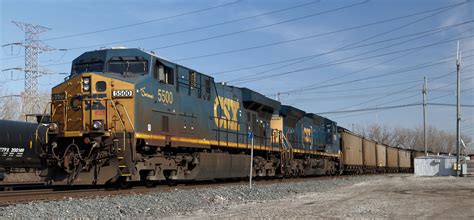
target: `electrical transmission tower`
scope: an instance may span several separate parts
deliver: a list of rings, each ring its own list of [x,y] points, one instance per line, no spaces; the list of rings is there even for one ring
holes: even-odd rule
[[[39,53],[46,51],[50,51],[55,49],[48,46],[39,40],[39,34],[47,31],[51,29],[42,26],[21,22],[13,21],[12,22],[25,33],[25,41],[21,44],[25,49],[25,65],[23,69],[25,74],[25,84],[24,91],[22,99],[22,115],[37,113],[43,112],[39,105],[38,79],[45,71],[40,70],[39,61]]]

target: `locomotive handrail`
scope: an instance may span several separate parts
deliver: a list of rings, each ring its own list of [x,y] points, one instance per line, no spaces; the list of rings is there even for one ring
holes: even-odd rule
[[[286,149],[287,147],[287,149],[291,149],[294,147],[292,147],[290,142],[287,140],[286,136],[282,131],[282,137],[284,141],[282,143],[284,144],[282,145],[287,145]],[[286,141],[286,144],[285,143]]]
[[[135,129],[130,117],[128,111],[125,107],[125,106],[119,103],[118,105],[119,105],[120,107],[121,105],[124,110],[128,120],[132,128],[132,131],[135,132]]]
[[[126,127],[124,122],[115,104],[113,100],[111,100],[112,107],[113,107],[116,113],[119,118],[123,128],[124,132],[125,133],[126,131]],[[125,137],[125,136],[124,134],[124,139]]]
[[[229,141],[229,134],[234,134],[236,137],[237,142],[236,142],[238,146],[241,144],[246,145],[247,148],[249,148],[248,127],[250,124],[242,121],[234,120],[222,117],[211,116],[211,120],[213,118],[218,121],[218,124],[220,124],[220,121],[223,120],[226,122],[226,127],[222,128],[218,126],[214,129],[211,130],[216,132],[216,133],[218,145],[222,142],[228,143]],[[256,141],[255,145],[262,146],[267,146],[268,142],[272,147],[273,143],[271,138],[271,134],[270,136],[264,136],[256,134],[254,134],[254,136],[255,140],[259,140],[260,141]],[[241,128],[245,127],[246,132],[236,131],[229,130],[228,127],[229,122],[233,122],[238,123],[238,124]],[[242,143],[238,141],[240,136],[241,137],[245,137],[245,143]],[[225,137],[223,137],[224,140],[221,139],[221,132],[224,132]]]

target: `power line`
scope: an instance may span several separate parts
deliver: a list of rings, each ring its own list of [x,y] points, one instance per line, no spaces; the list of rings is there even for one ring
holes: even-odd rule
[[[249,66],[237,68],[237,69],[226,70],[213,73],[212,76],[228,73],[236,72],[251,69],[267,66],[270,66],[287,62],[309,58],[314,56],[318,56],[338,52],[355,49],[374,45],[388,42],[401,39],[426,33],[430,33],[428,36],[434,33],[439,33],[439,31],[444,31],[448,29],[469,23],[473,23],[473,20],[460,23],[442,27],[428,30],[397,37],[378,41],[371,43],[345,48],[340,50],[336,50],[323,53],[313,54],[305,56],[294,58],[267,63]],[[419,38],[414,38],[417,39]],[[235,50],[238,51],[240,50]]]
[[[242,2],[242,0],[238,0],[232,2],[201,9],[191,11],[179,14],[168,16],[150,20],[119,26],[92,31],[66,35],[51,38],[43,39],[44,41],[48,41],[60,39],[70,38],[79,36],[88,35],[104,32],[121,29],[130,27],[137,26],[150,23],[167,20],[175,18],[198,13],[211,10],[228,6],[236,4]]]
[[[301,94],[318,94],[331,93],[346,92],[350,92],[364,90],[369,90],[373,89],[384,88],[401,85],[405,85],[409,83],[418,82],[420,81],[418,80],[411,80],[407,81],[404,81],[397,83],[380,85],[376,86],[368,87],[366,83],[363,85],[366,85],[362,88],[345,89],[324,91],[315,91],[304,93],[298,93]]]
[[[324,112],[314,113],[319,115],[330,114],[342,114],[359,112],[374,111],[381,111],[385,110],[403,108],[422,105],[422,103],[409,103],[411,104],[396,105],[379,107],[365,108],[361,109],[347,110],[340,111]],[[456,104],[442,103],[427,103],[427,105],[441,106],[445,106],[456,107]],[[467,107],[471,108],[474,107],[474,105],[470,104],[463,104],[465,105],[461,105],[461,107]]]
[[[395,102],[418,96],[419,94],[415,94],[417,95],[412,95],[405,97],[400,98],[395,100],[393,100],[380,104],[369,107],[366,109],[373,109],[383,107],[387,104],[391,104]],[[341,118],[354,117],[367,114],[380,110],[381,109],[376,109],[378,110],[366,110],[371,112],[366,112],[358,114],[345,116],[341,116],[335,117],[340,119]],[[451,83],[451,84],[446,85],[430,90],[432,91],[436,90],[452,85],[456,84],[455,83]],[[349,110],[344,110],[340,108],[331,112],[346,111],[351,111]],[[463,79],[462,81],[470,80],[470,79],[474,78],[474,77],[470,77],[470,78]],[[446,95],[443,95],[443,97],[450,95],[450,94]],[[453,72],[452,72],[448,74],[451,74],[452,76]],[[383,110],[385,110],[392,109],[390,108],[386,109]],[[364,104],[368,103],[366,102],[362,103]],[[471,90],[472,89],[468,89],[467,91]],[[433,98],[432,100],[436,99],[437,98]],[[469,65],[472,66],[474,65]],[[327,113],[330,114],[332,113]]]
[[[341,76],[335,77],[331,79],[322,82],[323,83],[329,82],[339,78],[343,78],[356,73],[361,72],[379,65],[384,64],[424,49],[433,46],[440,44],[448,43],[450,41],[438,41],[436,43],[406,50],[402,50],[397,52],[391,52],[386,55],[390,55],[396,53],[407,51],[411,51],[411,52],[373,65],[351,73]],[[239,84],[247,82],[257,81],[263,79],[271,78],[283,75],[287,75],[287,73],[282,73],[280,74],[270,74],[258,76],[251,77],[249,78],[250,75],[231,80],[230,82],[235,82],[236,80]],[[420,37],[397,43],[380,48],[370,51],[351,56],[340,59],[337,61],[342,61],[362,55],[374,52],[380,50],[395,46],[414,40],[418,39],[425,36]],[[352,60],[344,62],[331,61],[326,63],[313,66],[307,68],[321,67],[325,67],[328,65],[341,64],[345,63],[358,61],[367,59],[376,58],[385,55],[379,55],[378,55],[357,60]],[[258,73],[255,73],[256,76],[269,71],[263,71]],[[306,87],[310,87],[317,84],[319,85],[321,83],[318,83],[306,86]],[[460,35],[464,34],[464,33],[468,31],[463,31]],[[288,65],[280,66],[281,67],[285,67]],[[326,53],[329,53],[337,50],[331,51]],[[275,68],[271,70],[279,69]],[[294,62],[290,65],[295,64]],[[322,55],[327,55],[323,53]],[[472,30],[473,28],[468,30]],[[471,36],[465,37],[467,38]]]
[[[445,58],[434,61],[408,67],[395,71],[386,72],[384,73],[375,75],[347,81],[337,83],[322,85],[317,86],[317,87],[301,89],[297,91],[305,91],[319,89],[331,87],[336,86],[344,85],[371,79],[380,78],[384,77],[403,73],[421,69],[451,62],[453,61],[453,59],[447,60],[445,60],[447,58]],[[290,71],[286,73],[289,73],[302,71],[300,68],[300,70]],[[474,57],[474,55],[464,57],[466,58],[470,57]],[[289,93],[287,92],[282,92],[285,93]],[[294,91],[289,91],[292,92]]]
[[[313,17],[332,12],[348,8],[367,3],[370,0],[365,0],[365,1],[345,6],[325,11],[311,14],[299,17],[281,21],[269,24],[241,30],[224,34],[218,35],[213,36],[189,41],[173,44],[168,45],[155,48],[150,49],[152,50],[156,50],[163,49],[180,46],[210,40],[230,36],[247,32],[261,29],[286,23],[305,19]],[[177,61],[179,60],[174,60]]]
[[[392,108],[383,109],[381,110],[379,106],[378,108],[380,109],[376,109],[376,110],[373,108],[377,108],[378,107],[371,107],[366,109],[374,109],[374,110],[366,110],[370,112],[364,112],[359,114],[343,116],[338,116],[332,117],[333,119],[336,118],[340,119],[342,118],[355,117],[357,116],[369,114],[377,111],[382,111],[386,110],[395,109],[396,107],[396,106]],[[448,95],[444,95],[434,98],[429,99],[431,100],[438,99],[444,97],[452,95],[453,94],[446,94]],[[474,88],[472,88],[468,89],[462,90],[462,92],[471,91],[469,90],[474,90]],[[473,107],[469,105],[468,105],[464,107]],[[419,103],[419,105],[422,105],[422,103]],[[451,85],[453,85],[452,83]],[[413,95],[412,97],[414,97]],[[403,106],[402,104],[401,106]],[[318,112],[317,114],[319,114]],[[328,114],[330,114],[329,112]]]
[[[429,18],[433,17],[451,9],[457,7],[457,6],[453,7],[450,7],[421,18],[414,21],[409,22],[391,29],[387,31],[382,32],[363,39],[335,49],[329,52],[335,51],[350,47],[376,38],[396,31],[409,26],[425,20]],[[245,82],[246,81],[241,79],[243,79],[254,76],[255,75],[260,75],[266,73],[286,67],[290,66],[311,60],[317,57],[319,57],[319,54],[318,56],[310,57],[297,61],[287,64],[286,64],[273,68],[250,75],[245,76],[233,81],[243,81]],[[257,77],[253,77],[252,79],[259,78]],[[254,81],[256,80],[252,80],[250,81]],[[267,76],[269,75],[264,75]]]
[[[4,96],[0,96],[0,99],[6,98],[17,97],[23,97],[20,95],[6,95]]]
[[[303,19],[331,12],[348,8],[367,3],[370,0],[365,0],[365,1],[333,9],[308,15],[301,17],[296,18],[283,21],[270,24],[252,28],[239,31],[225,34],[212,37],[203,39],[195,40],[191,42],[186,42],[183,44],[188,44],[205,40],[208,40],[223,37],[233,35],[250,31],[268,27],[277,25],[289,22]],[[53,66],[67,64],[71,62],[65,62],[63,63],[62,63],[47,65],[44,66]],[[165,46],[166,48],[171,47],[178,46],[180,45],[168,45],[170,46]],[[163,48],[161,48],[154,48],[150,50],[161,49]]]
[[[356,104],[358,105],[353,105],[346,107],[337,109],[337,110],[341,110],[360,105],[369,103],[370,102],[382,99],[388,97],[388,96],[397,95],[399,91],[403,91],[404,90],[400,90],[395,92],[391,95],[387,95],[381,96],[372,100],[362,103]],[[422,94],[417,94],[408,96],[385,102],[381,104],[376,105],[376,106],[381,105],[389,104],[400,101],[415,97],[416,97]],[[456,83],[453,83],[449,84],[432,89],[429,91],[432,91],[450,86],[455,84]],[[463,79],[462,81],[465,81],[473,79],[474,77],[470,77],[470,78]],[[451,72],[452,75],[455,72]],[[422,84],[418,85],[419,86]],[[409,87],[412,88],[414,87]]]
[[[421,105],[421,103],[410,103],[412,104],[396,105],[392,106],[376,107],[359,109],[349,110],[334,111],[328,112],[324,112],[314,113],[320,115],[328,114],[332,114],[349,113],[365,111],[382,110],[398,108],[402,108],[414,106]]]
[[[440,106],[447,106],[454,107],[458,106],[456,104],[442,103],[427,103],[427,105]],[[474,104],[462,104],[459,106],[464,107],[474,107]]]
[[[462,39],[467,39],[465,38],[473,37],[474,35],[469,35],[471,36],[463,37],[451,40],[435,43],[430,44],[416,47],[397,51],[372,56],[358,59],[354,60],[345,61],[341,62],[331,63],[320,65],[313,66],[285,72],[268,75],[258,76],[244,80],[232,80],[228,82],[235,82],[233,83],[237,85],[239,84],[257,81],[265,79],[273,78],[294,73],[310,70],[321,68],[329,66],[347,63],[360,61],[363,60],[376,58],[403,52],[415,50],[434,46],[442,44],[448,43]],[[298,89],[299,91],[306,90],[308,89]],[[281,92],[284,93],[290,93],[288,92]]]
[[[452,96],[452,94],[447,94],[439,96],[438,96],[434,98],[429,99],[431,100],[434,100],[442,98],[449,96]],[[471,89],[467,89],[461,90],[461,92],[465,92],[467,91],[474,90],[474,88],[469,88]],[[452,83],[451,85],[453,85]]]
[[[91,45],[69,48],[69,50],[74,50],[81,49],[90,48],[108,45],[115,44],[120,44],[139,41],[158,38],[166,36],[170,36],[199,30],[208,29],[208,28],[220,26],[238,22],[265,16],[272,14],[278,13],[303,7],[314,4],[320,2],[319,0],[297,5],[280,9],[274,10],[259,14],[241,18],[231,20],[213,24],[196,27],[182,30],[165,33],[138,38],[126,40],[112,42],[108,42],[100,44]]]
[[[244,51],[249,50],[262,48],[277,45],[298,41],[334,34],[367,27],[385,23],[393,21],[411,17],[443,9],[451,9],[452,7],[456,7],[466,3],[458,3],[460,4],[455,4],[434,9],[432,9],[415,13],[394,18],[379,21],[350,27],[328,32],[311,35],[306,36],[292,39],[278,42],[260,45],[244,48],[220,52],[201,55],[197,56],[189,57],[175,59],[172,61],[181,61],[195,59],[220,55],[227,54]]]
[[[337,76],[324,81],[308,85],[304,87],[298,90],[312,88],[315,86],[332,81],[343,78],[345,78],[351,75],[362,72],[379,65],[385,64],[391,62],[400,58],[403,58],[412,54],[413,54],[430,47],[421,47],[417,49],[415,49],[412,51],[409,50],[408,53],[403,54],[377,63],[355,71],[345,74],[341,76]],[[471,28],[470,30],[464,31],[459,34],[457,34],[461,36],[465,33],[469,31],[474,29],[474,28]],[[442,43],[443,41],[442,40],[437,42],[438,43]]]
[[[65,35],[57,37],[49,38],[42,40],[47,41],[61,39],[70,38],[84,35],[88,35],[98,33],[115,30],[135,26],[141,25],[149,23],[161,21],[170,19],[182,16],[198,13],[214,9],[223,7],[228,6],[242,2],[244,0],[239,0],[232,2],[207,8],[201,9],[180,14],[164,17],[147,21],[130,24],[128,25],[120,26],[92,31],[74,34]],[[69,50],[74,50],[78,49],[89,48],[99,46],[104,46],[101,44],[93,45],[66,49]],[[0,59],[1,60],[8,60],[22,58],[25,56],[20,54],[20,56],[10,57]],[[140,38],[134,40],[126,41],[112,42],[108,44],[118,43],[122,43],[136,41],[141,40]],[[306,5],[313,4],[320,0],[314,2],[303,4]],[[163,35],[163,36],[170,35],[172,33]],[[183,33],[185,32],[187,31],[183,31]]]
[[[343,99],[365,98],[369,97],[373,95],[382,95],[384,98],[393,95],[398,94],[411,93],[419,90],[414,90],[412,89],[420,85],[420,83],[418,83],[414,86],[411,86],[407,88],[402,89],[398,91],[386,93],[380,92],[376,92],[368,94],[352,94],[352,92],[361,90],[365,90],[377,88],[385,88],[390,86],[401,85],[405,85],[410,82],[419,82],[419,80],[411,80],[413,81],[408,81],[401,83],[391,84],[387,85],[362,88],[353,89],[339,90],[340,92],[344,92],[346,93],[351,92],[351,95],[331,96],[314,97],[310,98],[290,99],[284,101],[290,101],[293,103],[297,102],[298,104],[302,101],[312,101],[317,100],[318,102],[326,100],[330,100],[337,101]],[[448,73],[434,78],[430,78],[430,81],[434,81],[434,80],[443,78],[447,76],[452,75],[452,73]],[[324,91],[323,93],[334,93],[334,91]],[[441,87],[430,91],[432,92],[441,89]],[[369,102],[371,101],[365,101],[364,104]],[[450,91],[441,91],[444,92],[452,92]],[[474,71],[469,71],[472,72]],[[468,80],[470,79],[465,79]],[[446,94],[449,95],[451,94]]]
[[[357,3],[329,10],[308,15],[292,19],[282,21],[270,24],[242,30],[221,35],[190,41],[177,44],[170,45],[158,48],[150,49],[153,50],[160,49],[178,46],[186,44],[196,43],[198,42],[224,37],[234,35],[251,31],[268,27],[290,22],[303,19],[320,15],[348,8],[367,3],[370,0],[366,0],[363,2]],[[179,33],[190,32],[188,31],[203,29],[214,26],[221,25],[227,23],[232,23],[237,21],[231,21],[227,22],[223,22],[218,24],[205,26],[186,30],[182,31],[168,33],[152,36],[147,37],[128,40],[127,41],[115,42],[113,43],[121,43],[155,38],[163,36],[167,36]],[[81,49],[85,48],[94,47],[100,45],[93,45],[89,46],[86,46],[67,49],[70,50]],[[67,63],[60,63],[58,64],[52,64],[55,65],[61,65]],[[264,16],[262,15],[256,15],[255,17],[260,16]],[[244,18],[240,20],[248,19],[249,18]],[[294,6],[289,8],[295,8]],[[276,13],[275,11],[270,13]],[[11,59],[13,58],[8,58]]]

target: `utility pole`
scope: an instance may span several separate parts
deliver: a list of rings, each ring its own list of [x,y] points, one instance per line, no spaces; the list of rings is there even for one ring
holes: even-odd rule
[[[254,135],[252,131],[248,133],[249,138],[251,138],[251,150],[250,165],[249,182],[249,187],[251,190],[252,186],[253,169],[253,162],[254,146]]]
[[[427,86],[427,79],[428,78],[424,77],[424,82],[422,90],[423,98],[423,136],[424,148],[425,156],[428,156],[427,149],[427,138],[426,121],[426,104]]]
[[[457,90],[456,94],[457,98],[456,117],[456,176],[459,177],[460,175],[460,166],[459,168],[460,160],[460,124],[461,120],[460,113],[460,75],[461,55],[459,49],[459,42],[458,40],[457,49],[456,69],[457,71]],[[462,170],[462,165],[461,168]]]
[[[39,34],[51,29],[42,26],[21,22],[13,21],[12,22],[25,33],[25,40],[22,45],[25,49],[25,65],[23,69],[25,73],[25,85],[22,103],[22,115],[37,113],[42,112],[42,111],[39,107],[38,78],[44,72],[40,70],[38,57],[40,52],[45,51],[50,51],[54,49],[46,45],[39,40]]]

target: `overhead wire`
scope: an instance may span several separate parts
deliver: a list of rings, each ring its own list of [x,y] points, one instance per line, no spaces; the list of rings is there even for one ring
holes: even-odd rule
[[[194,31],[207,29],[210,28],[234,23],[242,21],[270,15],[273,14],[291,10],[315,4],[320,2],[320,0],[310,2],[296,5],[288,7],[270,11],[258,14],[240,18],[230,20],[226,21],[192,28],[164,33],[138,38],[131,39],[112,42],[106,42],[104,43],[77,47],[69,48],[69,50],[73,50],[89,48],[98,47],[107,45],[127,43],[157,38],[179,34],[186,33]]]
[[[158,18],[140,22],[124,25],[107,28],[97,30],[78,33],[65,35],[61,36],[43,39],[41,40],[45,41],[49,41],[74,37],[88,35],[105,32],[121,29],[137,26],[152,23],[171,19],[198,13],[211,10],[228,6],[236,4],[242,2],[242,0],[237,0],[235,1],[218,5],[200,9],[169,16],[163,17]]]
[[[202,38],[178,43],[162,46],[150,49],[151,50],[156,50],[169,48],[174,47],[201,42],[216,39],[230,36],[234,35],[248,32],[265,28],[283,24],[291,22],[305,19],[313,17],[332,12],[364,4],[365,4],[370,1],[369,0],[365,0],[362,2],[356,3],[341,7],[311,14],[281,21],[273,23],[254,27],[224,34],[217,35],[209,37]],[[173,60],[176,61],[178,60]]]
[[[454,61],[456,59],[452,59],[446,60],[446,58],[442,58],[444,59],[439,59],[435,61],[426,62],[422,64],[419,64],[408,67],[403,68],[399,70],[386,72],[379,74],[371,76],[355,79],[342,82],[335,83],[323,85],[319,85],[318,87],[302,89],[300,90],[305,91],[319,89],[350,84],[355,82],[359,82],[372,79],[385,77],[404,73],[426,68],[443,64]],[[470,55],[463,58],[474,57],[474,55]]]
[[[423,50],[427,48],[432,47],[430,46],[423,46],[412,50],[406,50],[409,52],[399,56],[393,57],[383,61],[377,63],[349,73],[345,74],[341,76],[337,76],[320,82],[311,84],[299,89],[287,91],[287,93],[294,92],[299,90],[310,89],[320,85],[321,84],[327,83],[338,79],[345,78],[351,75],[365,71],[376,66],[385,64],[401,58],[404,58],[408,56]],[[437,43],[442,44],[447,43],[446,41],[440,40],[433,44],[432,46],[435,46],[439,44]],[[472,28],[458,34],[456,34],[461,36],[465,33],[470,31],[474,29],[474,28]],[[465,37],[467,38],[471,37],[469,36],[470,37]]]
[[[151,23],[155,22],[162,21],[178,17],[194,14],[218,8],[220,8],[236,4],[241,2],[244,0],[238,0],[236,1],[227,3],[210,7],[178,14],[165,17],[158,18],[136,23],[108,28],[92,31],[83,32],[81,33],[71,34],[55,37],[50,38],[42,39],[42,41],[49,41],[61,39],[71,38],[79,36],[88,35],[104,32],[121,29]],[[97,46],[103,46],[101,45],[93,45],[89,46],[66,49],[68,50],[72,50],[90,48]],[[0,59],[1,61],[6,60],[16,59],[26,57],[23,55],[19,55],[21,56],[9,57]],[[308,3],[304,5],[308,5],[312,3]],[[313,3],[315,3],[320,0],[318,0]]]
[[[439,8],[427,10],[411,14],[398,17],[379,21],[350,27],[318,34],[301,37],[283,41],[255,46],[251,47],[232,50],[215,53],[196,56],[173,59],[173,61],[181,61],[195,59],[232,53],[248,50],[257,49],[265,47],[283,44],[287,43],[292,42],[308,39],[334,34],[367,27],[385,23],[393,21],[411,17],[427,13],[444,9],[450,9],[462,5],[468,2],[462,2],[464,3],[459,3],[441,7]]]
[[[245,80],[238,81],[234,80],[228,82],[233,82],[233,84],[238,85],[244,83],[257,81],[265,79],[273,78],[294,73],[310,70],[341,64],[360,61],[363,60],[376,58],[380,57],[399,53],[409,51],[425,48],[452,42],[463,39],[469,38],[474,36],[474,35],[463,37],[462,37],[450,40],[425,45],[407,49],[391,52],[386,53],[358,59],[346,61],[312,66],[285,72],[270,74],[272,75],[257,76],[253,78]],[[308,88],[302,88],[297,90],[300,91],[308,90]],[[289,91],[285,92],[281,92],[281,94],[286,93],[293,92],[295,91]]]
[[[357,41],[335,49],[333,51],[339,50],[359,44],[376,38],[401,29],[417,23],[425,20],[432,17],[436,16],[449,10],[455,8],[459,6],[467,3],[468,2],[464,2],[462,3],[456,4],[453,6],[449,6],[445,8],[444,9],[428,15],[418,19],[417,20],[408,22],[387,31],[385,31]],[[304,59],[287,64],[282,65],[277,67],[255,73],[247,75],[248,76],[241,77],[242,79],[232,80],[235,81],[241,81],[247,77],[253,77],[254,80],[249,81],[261,80],[263,76],[264,77],[274,77],[274,75],[273,74],[269,75],[264,75],[259,77],[257,76],[274,70],[279,69],[297,64],[311,60],[317,57],[319,57],[319,55],[313,57],[309,57]],[[249,80],[244,80],[244,82],[248,82]]]
[[[349,50],[365,47],[388,42],[405,38],[422,34],[429,33],[435,31],[437,31],[433,33],[438,33],[438,31],[444,31],[448,29],[469,23],[472,23],[472,20],[464,22],[455,24],[441,27],[420,32],[410,34],[387,39],[374,42],[346,48],[332,52],[331,53],[339,52]],[[215,72],[211,74],[210,75],[214,76],[229,73],[241,71],[251,69],[267,66],[269,66],[303,59],[319,55],[322,53],[316,53],[318,54],[313,54],[305,56],[294,58],[289,59],[281,60],[274,62],[267,63],[249,66],[241,67],[234,69],[232,69],[220,71]]]
[[[375,101],[389,97],[395,95],[399,94],[399,93],[409,89],[412,89],[418,86],[420,86],[423,84],[421,83],[417,84],[417,85],[404,88],[400,90],[395,91],[390,94],[377,97],[368,101],[366,101],[359,103],[351,105],[336,109],[336,111],[343,110],[354,107],[362,105]],[[382,104],[378,104],[380,105],[383,105],[389,103],[393,103],[398,101],[403,100],[421,95],[421,93],[420,93],[406,97],[403,97],[395,100],[391,100]],[[431,91],[446,87],[448,86],[443,86],[433,89],[431,89]],[[431,82],[440,79],[439,76],[438,78],[428,80]],[[474,66],[474,64],[470,65],[465,67],[469,67]],[[450,73],[451,75],[455,73],[455,71],[451,72]],[[474,78],[474,77],[472,77],[470,78],[464,80],[468,80]],[[449,84],[447,85],[451,85],[453,84]]]
[[[366,112],[356,114],[352,115],[338,116],[329,116],[333,119],[338,118],[338,119],[345,118],[354,117],[369,114],[380,111],[383,111],[398,108],[395,106],[393,106],[385,109],[377,108],[377,106],[375,107],[370,107],[365,109],[367,109]],[[400,108],[411,107],[412,104],[416,104],[414,103],[409,103],[411,104],[400,105],[398,105],[402,107]],[[446,95],[438,96],[438,97],[430,99],[431,100],[442,98],[453,94],[448,94]],[[470,88],[470,89],[461,90],[461,92],[466,92],[472,90],[474,90],[474,88]],[[416,105],[420,105],[421,107],[422,103],[420,102]],[[356,111],[359,112],[363,110],[361,110]],[[467,107],[472,107],[470,106],[464,106]],[[427,103],[428,105],[430,104],[428,103]],[[408,105],[410,106],[405,106]],[[320,113],[315,113],[318,114]]]

